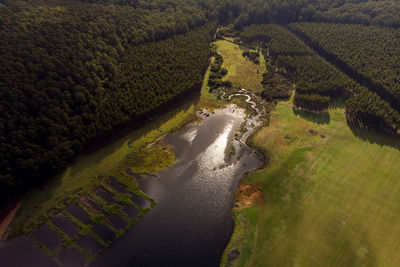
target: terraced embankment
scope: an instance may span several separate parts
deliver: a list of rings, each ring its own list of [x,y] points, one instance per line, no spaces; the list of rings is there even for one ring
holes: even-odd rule
[[[154,200],[142,192],[133,184],[124,184],[113,177],[108,177],[100,184],[68,206],[64,211],[57,214],[40,227],[32,231],[29,235],[16,238],[2,244],[0,255],[4,266],[26,266],[28,259],[33,266],[84,266],[100,255],[103,250],[111,245],[140,219],[155,204]],[[16,257],[14,253],[18,253],[22,257]],[[23,247],[23,251],[16,251]]]

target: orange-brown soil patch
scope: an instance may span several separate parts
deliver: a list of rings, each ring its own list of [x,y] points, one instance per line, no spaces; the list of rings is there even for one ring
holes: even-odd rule
[[[246,184],[241,184],[238,189],[235,196],[235,201],[237,207],[242,208],[253,206],[254,204],[258,204],[262,201],[263,197],[262,191],[255,185],[244,183]]]
[[[17,201],[9,210],[0,221],[0,240],[4,239],[3,238],[3,237],[7,231],[8,227],[12,221],[18,210],[21,204],[21,201]]]

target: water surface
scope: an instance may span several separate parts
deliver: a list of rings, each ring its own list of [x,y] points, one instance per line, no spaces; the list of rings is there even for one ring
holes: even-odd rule
[[[165,137],[163,141],[174,148],[177,158],[177,163],[168,169],[158,172],[156,177],[148,176],[139,180],[140,188],[156,200],[157,205],[135,225],[97,260],[91,265],[96,266],[219,266],[219,261],[232,233],[234,223],[231,211],[234,203],[233,197],[240,179],[246,172],[259,166],[261,161],[252,150],[241,141],[234,138],[245,119],[245,112],[233,105],[218,111],[207,117],[201,114],[203,121],[199,124],[190,124],[181,130]],[[236,149],[235,155],[228,156],[233,144]],[[251,131],[250,120],[246,124],[249,130],[244,136],[248,136]]]

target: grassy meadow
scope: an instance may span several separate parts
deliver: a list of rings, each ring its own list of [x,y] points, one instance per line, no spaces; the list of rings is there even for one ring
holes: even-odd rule
[[[263,204],[235,211],[236,217],[236,229],[226,252],[236,248],[240,249],[240,257],[232,262],[234,266],[399,266],[400,259],[400,140],[395,138],[360,130],[356,134],[347,126],[343,109],[331,109],[328,113],[320,115],[294,112],[289,102],[280,102],[271,116],[271,125],[262,129],[254,138],[255,143],[271,152],[272,162],[269,167],[249,174],[242,182],[257,184],[263,192]],[[227,264],[227,252],[222,259],[222,265]]]
[[[218,52],[223,56],[224,61],[222,67],[228,70],[228,74],[222,80],[228,80],[232,82],[234,86],[239,86],[246,89],[255,91],[256,92],[260,92],[262,89],[261,81],[262,79],[262,75],[265,71],[265,60],[261,52],[260,55],[260,64],[257,65],[242,56],[244,49],[251,50],[228,41],[224,40],[219,40],[214,42],[217,47]]]

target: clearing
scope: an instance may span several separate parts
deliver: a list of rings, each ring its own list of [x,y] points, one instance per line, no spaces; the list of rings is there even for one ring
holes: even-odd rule
[[[213,43],[217,46],[218,53],[220,53],[224,60],[222,67],[228,70],[228,74],[222,79],[231,81],[234,86],[239,86],[248,90],[251,90],[255,92],[260,92],[262,89],[261,81],[262,79],[262,75],[265,71],[265,60],[262,53],[260,51],[260,64],[257,65],[249,60],[242,56],[242,53],[247,50],[254,52],[256,50],[249,49],[245,47],[242,47],[229,41],[223,40],[219,40]]]

